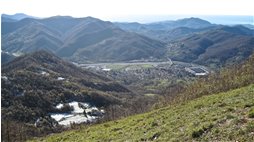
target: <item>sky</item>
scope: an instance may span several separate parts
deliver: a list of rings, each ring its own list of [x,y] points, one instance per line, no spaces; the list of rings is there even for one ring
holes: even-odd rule
[[[254,15],[253,0],[0,0],[0,12],[7,14],[24,13],[30,15],[38,17],[48,17],[58,15],[67,15],[75,17],[83,17],[90,16],[98,18],[105,20],[116,21],[133,21],[142,22],[157,21],[162,19],[174,15],[230,15]]]

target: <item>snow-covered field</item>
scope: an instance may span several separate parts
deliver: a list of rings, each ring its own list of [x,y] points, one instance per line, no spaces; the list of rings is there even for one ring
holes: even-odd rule
[[[81,123],[97,121],[95,120],[103,116],[104,112],[104,110],[99,110],[99,109],[95,107],[91,107],[88,103],[76,102],[69,102],[71,103],[67,103],[72,107],[73,107],[73,111],[70,113],[54,113],[50,114],[51,117],[57,121],[60,125],[64,125],[67,126],[71,124],[72,123],[80,124]],[[59,104],[55,107],[58,109],[60,109],[65,105],[63,104]],[[85,109],[86,114],[85,116],[84,111]],[[94,115],[96,114],[101,114],[99,115]]]

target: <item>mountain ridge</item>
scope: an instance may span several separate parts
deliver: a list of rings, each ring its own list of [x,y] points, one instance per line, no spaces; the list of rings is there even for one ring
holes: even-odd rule
[[[106,45],[115,49],[115,50],[104,48],[104,53],[96,53],[96,55],[92,55],[93,58],[97,57],[99,61],[103,60],[105,59],[99,59],[105,55],[110,55],[105,60],[113,61],[132,60],[150,57],[151,56],[156,56],[151,49],[164,48],[165,44],[162,42],[133,33],[127,32],[119,28],[112,23],[107,21],[103,21],[92,17],[81,18],[77,18],[56,16],[57,17],[53,17],[42,19],[31,19],[27,18],[17,22],[11,23],[7,22],[3,22],[2,27],[2,40],[3,45],[2,47],[5,51],[12,52],[31,52],[28,50],[35,51],[38,49],[47,48],[51,52],[53,52],[60,56],[68,59],[72,59],[77,62],[83,61],[78,58],[83,57],[87,60],[91,59],[90,53],[95,53],[98,49],[89,48],[89,52],[87,47],[92,46],[99,48],[101,48],[96,46],[102,44],[106,41],[111,41]],[[130,46],[134,55],[129,59],[126,53],[123,58],[124,59],[119,59],[123,56],[119,56],[119,52],[124,51]],[[43,36],[40,34],[36,36],[27,36],[24,34],[34,34],[34,32],[28,32],[32,29],[36,29],[40,33],[46,33],[50,35],[43,34]],[[40,25],[42,27],[40,29],[36,24]],[[139,56],[136,56],[141,52],[143,53]],[[26,25],[32,25],[31,27],[27,27]],[[45,45],[39,44],[43,42]],[[82,52],[78,50],[82,48]],[[125,39],[129,38],[130,40]]]
[[[186,37],[181,38],[175,41],[170,43],[168,50],[168,56],[174,60],[194,62],[197,63],[216,67],[234,63],[234,62],[238,62],[242,61],[246,59],[253,53],[254,49],[253,43],[254,39],[253,35],[254,31],[249,29],[242,26],[228,27],[230,26],[220,26],[210,30],[208,30],[193,34]]]
[[[2,14],[1,17],[4,18],[12,19],[13,21],[17,21],[27,18],[35,18],[35,17],[28,15],[27,15],[23,13],[15,13],[17,14],[10,15],[6,14]]]
[[[30,52],[42,49],[52,52],[65,59],[79,63],[118,62],[122,62],[136,60],[145,60],[160,61],[169,58],[176,60],[187,62],[192,62],[204,65],[219,67],[246,59],[253,51],[252,44],[254,31],[243,26],[232,26],[216,25],[212,24],[207,21],[197,18],[187,18],[175,21],[152,23],[156,25],[165,26],[166,31],[157,28],[150,30],[147,24],[131,23],[130,30],[118,28],[120,23],[112,23],[108,21],[103,21],[99,19],[91,17],[79,18],[75,18],[67,16],[55,16],[43,19],[36,19],[28,18],[15,22],[2,22],[2,49],[6,52],[14,53],[18,52]],[[223,55],[225,62],[221,62],[219,55]],[[231,56],[223,52],[230,52]],[[206,52],[208,49],[210,53]],[[232,37],[231,41],[228,40]]]

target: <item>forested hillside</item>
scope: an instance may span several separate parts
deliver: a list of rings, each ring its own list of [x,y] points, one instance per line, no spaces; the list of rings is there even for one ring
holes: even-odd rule
[[[53,113],[68,113],[74,110],[70,106],[66,105],[66,107],[59,110],[56,106],[61,103],[64,104],[75,101],[76,102],[85,102],[90,104],[90,105],[105,109],[110,106],[119,105],[127,106],[129,100],[133,99],[134,93],[125,87],[103,76],[81,69],[70,63],[69,63],[54,55],[45,51],[40,51],[19,57],[8,63],[2,66],[1,87],[1,107],[2,133],[10,134],[10,138],[2,137],[5,141],[22,141],[31,136],[40,135],[56,131],[61,131],[62,127],[49,115]]]

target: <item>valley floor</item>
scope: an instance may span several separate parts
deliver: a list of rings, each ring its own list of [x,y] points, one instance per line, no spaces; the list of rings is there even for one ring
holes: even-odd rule
[[[101,74],[111,79],[132,90],[138,94],[143,95],[149,94],[164,95],[163,91],[167,88],[175,86],[179,86],[191,81],[198,77],[201,77],[196,72],[191,70],[191,68],[199,68],[206,71],[201,76],[206,76],[211,70],[207,67],[196,64],[176,61],[172,61],[172,60],[168,58],[167,61],[159,61],[155,62],[149,61],[122,62],[114,63],[106,63],[86,64],[82,64],[74,63],[78,66],[96,73]]]
[[[227,92],[203,97],[187,102],[176,105],[167,107],[143,114],[129,117],[119,120],[82,128],[78,130],[69,131],[58,134],[54,134],[44,138],[37,138],[31,141],[45,141],[49,142],[66,141],[76,141],[74,142],[93,141],[254,141],[254,84],[249,86],[233,90]]]

